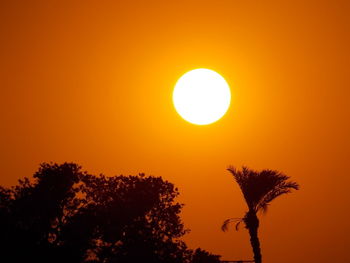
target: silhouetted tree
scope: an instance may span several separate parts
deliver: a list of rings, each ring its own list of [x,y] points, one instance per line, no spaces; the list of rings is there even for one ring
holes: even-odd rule
[[[77,183],[81,174],[80,167],[74,164],[53,165],[43,164],[38,171],[34,175],[34,183],[27,178],[20,180],[18,185],[8,189],[2,188],[1,192],[0,205],[1,237],[0,241],[1,255],[10,262],[29,262],[34,259],[38,262],[43,262],[48,260],[47,255],[50,254],[50,262],[55,262],[55,258],[51,258],[55,250],[54,241],[63,222],[66,221],[70,213],[74,210],[75,202],[75,197],[77,189],[72,186]]]
[[[215,255],[208,252],[199,248],[195,250],[192,255],[191,263],[220,263],[220,257],[219,255]]]
[[[240,170],[237,170],[233,167],[227,168],[232,174],[239,186],[241,190],[248,207],[248,210],[243,218],[232,218],[224,221],[222,228],[223,231],[226,231],[229,223],[236,222],[236,231],[240,223],[243,222],[245,226],[248,230],[250,235],[250,242],[253,250],[255,263],[261,263],[262,259],[259,240],[258,236],[259,220],[256,213],[260,211],[266,212],[269,205],[276,197],[289,193],[293,190],[298,190],[299,186],[296,182],[288,181],[289,177],[277,171],[271,170],[267,170],[257,171],[244,167]]]
[[[182,205],[173,201],[178,196],[178,190],[171,183],[164,181],[159,177],[149,177],[142,174],[138,176],[128,176],[106,177],[84,176],[83,180],[84,186],[82,191],[89,206],[89,210],[96,213],[96,223],[99,227],[94,238],[95,246],[91,248],[90,252],[96,257],[106,262],[136,262],[140,261],[153,262],[182,262],[186,256],[187,249],[184,243],[178,239],[186,233],[186,232],[178,214],[181,212]]]
[[[118,262],[187,263],[191,261],[192,253],[180,239],[186,232],[179,216],[183,204],[175,202],[178,192],[174,185],[158,177],[146,176],[142,174],[135,176],[124,176],[106,177],[102,175],[95,176],[81,170],[81,167],[74,163],[54,164],[43,163],[34,175],[33,181],[27,178],[20,180],[17,186],[10,188],[0,187],[0,243],[1,257],[7,262],[100,262],[109,263]]]

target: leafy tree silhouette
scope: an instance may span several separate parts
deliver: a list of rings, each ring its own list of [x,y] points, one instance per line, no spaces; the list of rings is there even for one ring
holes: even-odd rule
[[[195,253],[187,247],[185,243],[179,239],[187,232],[179,216],[183,205],[174,201],[179,193],[172,183],[165,181],[160,177],[146,176],[142,174],[135,176],[122,176],[106,177],[102,175],[96,176],[83,171],[79,165],[73,163],[55,164],[43,163],[34,175],[32,180],[27,178],[20,180],[18,185],[10,188],[0,187],[0,252],[4,262],[48,262],[59,263],[63,262],[74,263],[82,262],[125,263],[147,262],[158,263],[191,263]],[[204,261],[212,258],[210,254],[204,251],[203,261],[195,262],[216,263],[216,261]]]
[[[299,186],[296,182],[288,181],[290,178],[282,173],[272,170],[267,170],[257,171],[244,167],[240,170],[235,169],[235,167],[229,167],[228,169],[232,174],[239,186],[241,190],[248,207],[248,210],[243,218],[232,218],[225,220],[222,226],[222,230],[226,231],[229,223],[236,222],[236,230],[238,230],[239,225],[242,221],[248,230],[250,235],[250,241],[253,251],[255,263],[261,263],[262,259],[260,246],[260,242],[258,236],[259,220],[256,213],[260,211],[266,212],[268,207],[273,200],[279,196],[289,193],[293,190],[298,190]]]
[[[220,256],[216,255],[214,255],[204,250],[202,250],[199,248],[197,249],[196,249],[192,255],[192,263],[220,263]]]

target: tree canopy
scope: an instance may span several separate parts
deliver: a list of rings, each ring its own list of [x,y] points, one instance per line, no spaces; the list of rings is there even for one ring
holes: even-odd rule
[[[178,189],[171,183],[159,177],[148,176],[141,174],[134,176],[121,176],[107,177],[103,175],[93,175],[83,171],[81,167],[75,163],[53,164],[43,163],[32,179],[26,178],[19,181],[18,185],[10,188],[0,187],[0,247],[3,258],[10,259],[6,262],[87,262],[120,263],[142,262],[163,263],[218,262],[218,257],[202,250],[191,251],[180,238],[187,232],[179,216],[183,205],[175,201],[179,193]]]

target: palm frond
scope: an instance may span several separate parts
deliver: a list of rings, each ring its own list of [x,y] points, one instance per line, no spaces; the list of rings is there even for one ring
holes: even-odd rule
[[[224,221],[222,226],[221,227],[222,231],[224,232],[228,231],[228,226],[232,223],[236,222],[235,227],[236,231],[240,230],[239,229],[240,222],[241,223],[243,220],[243,218],[229,218]]]
[[[257,210],[260,210],[262,214],[266,214],[268,210],[269,203],[262,203],[258,208]]]
[[[237,170],[235,167],[231,166],[227,170],[232,174],[235,180],[238,184],[240,188],[248,206],[249,210],[266,212],[268,206],[274,199],[283,194],[289,193],[293,190],[299,190],[299,185],[295,182],[288,180],[291,178],[277,171],[268,169],[260,171],[256,171],[243,166],[241,170]]]
[[[269,204],[275,199],[280,196],[284,194],[287,194],[292,192],[292,190],[298,190],[300,186],[296,183],[291,181],[286,181],[290,178],[286,176],[281,174],[280,174],[275,183],[273,188],[267,193],[262,197],[257,206],[257,210],[261,210],[266,213],[266,210]]]
[[[238,221],[235,226],[236,231],[240,230],[239,229],[239,225],[242,223],[243,219],[239,221]]]

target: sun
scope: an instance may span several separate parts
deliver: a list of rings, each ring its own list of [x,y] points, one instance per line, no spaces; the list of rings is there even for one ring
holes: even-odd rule
[[[230,105],[231,97],[230,88],[225,79],[221,75],[214,71],[209,69],[199,68],[190,71],[184,74],[176,83],[173,93],[173,102],[176,110],[183,119],[193,124],[202,125],[210,124],[220,119],[227,111]]]

